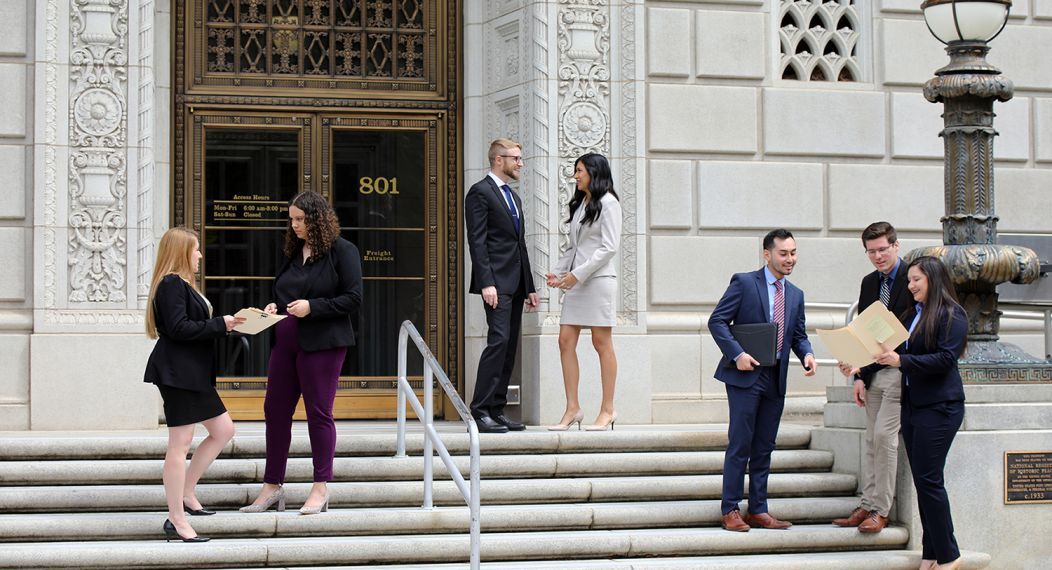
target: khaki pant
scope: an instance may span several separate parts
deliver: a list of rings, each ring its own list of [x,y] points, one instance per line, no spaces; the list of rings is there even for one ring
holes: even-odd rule
[[[865,439],[865,457],[862,474],[863,481],[861,507],[869,511],[876,511],[882,516],[887,517],[893,501],[897,468],[897,454],[900,426],[901,372],[894,368],[886,368],[877,372],[871,380],[870,385],[866,392],[866,405],[867,421]]]

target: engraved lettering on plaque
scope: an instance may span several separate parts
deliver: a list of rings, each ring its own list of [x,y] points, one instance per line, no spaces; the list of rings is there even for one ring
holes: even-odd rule
[[[1022,451],[1020,452],[1005,452],[1004,466],[1005,472],[1005,489],[1004,504],[1052,503],[1052,451]]]

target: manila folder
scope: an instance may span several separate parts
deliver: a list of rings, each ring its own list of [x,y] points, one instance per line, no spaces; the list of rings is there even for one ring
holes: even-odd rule
[[[245,308],[238,311],[234,316],[245,319],[245,322],[235,327],[234,330],[243,334],[254,335],[270,327],[286,317],[285,315],[271,314],[256,308]]]

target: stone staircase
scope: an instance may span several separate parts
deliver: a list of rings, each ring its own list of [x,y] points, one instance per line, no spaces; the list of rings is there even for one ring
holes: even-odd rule
[[[305,518],[296,512],[236,513],[257,492],[264,467],[264,440],[260,424],[238,424],[238,435],[208,472],[197,493],[204,505],[221,510],[216,516],[191,518],[197,532],[214,540],[205,544],[164,543],[160,526],[166,517],[160,477],[166,432],[86,434],[0,434],[0,568],[219,568],[306,567],[464,568],[469,554],[468,510],[438,459],[435,464],[434,510],[422,511],[422,437],[418,431],[408,438],[409,459],[394,459],[395,435],[389,423],[341,423],[329,513]],[[855,476],[832,473],[833,454],[809,448],[811,428],[783,424],[774,458],[770,487],[772,513],[796,523],[792,530],[731,533],[719,529],[719,501],[726,426],[643,426],[603,433],[530,431],[482,437],[482,559],[484,568],[632,568],[915,569],[919,555],[906,549],[910,538],[905,528],[893,525],[878,535],[864,535],[829,524],[857,505]],[[290,504],[298,507],[310,488],[311,464],[304,426],[297,424],[286,485]],[[467,473],[467,438],[461,425],[440,425],[451,453],[462,455],[458,468]],[[965,568],[984,568],[990,558],[969,552]]]

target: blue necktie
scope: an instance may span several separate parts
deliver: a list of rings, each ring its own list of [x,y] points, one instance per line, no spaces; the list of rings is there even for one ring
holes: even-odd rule
[[[505,184],[500,186],[501,187],[509,207],[512,218],[515,226],[516,232],[520,232],[520,219],[512,194],[511,187]]]

